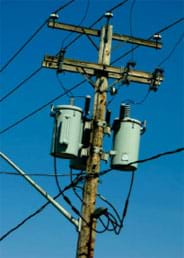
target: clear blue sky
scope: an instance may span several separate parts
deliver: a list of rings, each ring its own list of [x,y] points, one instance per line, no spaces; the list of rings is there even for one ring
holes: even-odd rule
[[[179,258],[184,257],[183,185],[184,181],[183,170],[184,172],[183,154],[179,153],[139,165],[124,228],[118,237],[110,232],[96,236],[95,258]],[[140,157],[142,159],[164,151],[175,149],[183,145],[184,115],[183,85],[184,53],[182,41],[170,58],[162,65],[166,75],[164,81],[156,93],[152,92],[143,105],[132,106],[132,117],[141,120],[147,119],[147,131],[141,140]],[[73,226],[56,210],[50,206],[0,243],[0,253],[2,258],[70,258],[75,257],[77,234]],[[26,172],[53,173],[53,159],[49,156],[53,124],[53,119],[49,116],[50,106],[1,135],[1,150]],[[0,61],[1,67],[50,14],[50,13],[66,2],[57,0],[51,1],[40,0],[18,1],[1,0],[0,7]],[[57,80],[55,71],[44,69],[32,79],[0,104],[1,120],[1,130],[7,127],[61,93],[62,89]],[[37,36],[9,66],[1,74],[1,91],[2,97],[33,71],[40,66],[45,54],[55,55],[60,48],[63,40],[68,33],[49,29],[46,25]],[[45,200],[23,179],[16,176],[0,175],[0,235],[2,235],[43,204]],[[180,0],[136,0],[132,16],[132,31],[134,36],[146,38],[178,19],[184,16],[184,2]],[[141,47],[134,52],[134,59],[136,63],[136,69],[153,72],[160,62],[166,58],[183,32],[183,22],[162,33],[163,46],[162,50]],[[129,187],[130,174],[118,171],[114,171],[100,179],[99,192],[115,205],[120,213]],[[111,106],[113,119],[118,116],[120,103],[125,99],[140,100],[145,96],[149,86],[137,84],[131,84],[127,87],[121,87]],[[97,62],[97,51],[84,36],[66,51],[66,57],[88,61]],[[114,32],[130,35],[130,24],[129,19],[132,0],[128,2],[114,12],[112,23]],[[107,10],[117,4],[121,0],[91,0],[88,12],[83,22],[83,26],[89,26]],[[87,1],[77,0],[60,13],[60,21],[78,25],[86,12]],[[33,178],[53,196],[58,192],[53,178],[35,177]],[[69,88],[84,78],[80,75],[65,73],[59,76],[65,87]],[[113,42],[112,61],[124,53],[131,45]],[[91,87],[87,82],[72,93],[75,95],[94,94]],[[60,160],[58,166],[59,173],[69,173],[68,161]],[[80,204],[73,193],[69,190],[68,194],[74,205],[80,209]],[[130,55],[113,65],[123,67],[132,57]],[[104,138],[104,147],[108,151],[111,147],[112,138]],[[14,170],[1,160],[1,172]],[[68,104],[68,97],[63,97],[53,104]],[[61,180],[61,186],[67,185],[70,179],[64,176]],[[76,105],[83,108],[83,99],[76,99]],[[94,27],[100,29],[106,20],[102,20]],[[72,213],[71,209],[65,204],[63,200],[59,199],[60,203]],[[108,168],[109,164],[102,163],[101,169]],[[76,35],[72,34],[66,44]],[[95,39],[97,46],[99,40]]]

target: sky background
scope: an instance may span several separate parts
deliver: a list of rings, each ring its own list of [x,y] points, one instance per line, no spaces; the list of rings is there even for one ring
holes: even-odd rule
[[[128,212],[123,230],[118,237],[111,232],[96,235],[95,258],[179,258],[184,257],[183,187],[184,179],[183,173],[184,169],[183,154],[179,153],[141,164],[136,172],[135,181]],[[183,40],[167,61],[163,63],[164,75],[164,81],[157,92],[152,92],[143,104],[132,106],[132,119],[147,120],[147,132],[141,137],[140,160],[158,153],[183,147],[184,113],[183,91],[184,79],[183,75],[184,63]],[[50,206],[5,239],[0,244],[0,253],[2,258],[68,258],[75,257],[77,238],[77,233],[74,227],[54,208]],[[1,150],[26,172],[53,173],[53,160],[50,154],[50,149],[53,126],[53,120],[50,116],[50,105],[46,108],[9,130],[1,134]],[[49,0],[16,1],[0,0],[0,63],[1,67],[48,17],[55,10],[67,1]],[[114,11],[114,16],[111,22],[115,33],[130,35],[130,23],[132,27],[132,35],[137,37],[148,38],[156,32],[184,16],[184,2],[176,0],[171,1],[165,0],[143,1],[137,0],[134,5],[131,22],[130,21],[131,0]],[[56,71],[43,68],[39,73],[0,104],[1,120],[1,131],[63,92],[56,76]],[[14,172],[12,168],[1,160],[0,175],[0,236],[13,227],[38,208],[45,202],[44,198],[21,177],[3,174],[4,171]],[[68,32],[50,29],[46,25],[32,41],[1,74],[1,95],[3,96],[40,66],[45,54],[55,55],[64,43],[64,46],[76,36],[72,33],[67,40],[63,42]],[[144,47],[140,47],[132,54],[118,61],[114,65],[120,67],[126,66],[127,62],[133,59],[136,63],[136,69],[151,72],[167,57],[183,33],[183,22],[162,33],[163,50],[158,50]],[[78,25],[83,20],[82,26],[89,26],[108,10],[121,0],[90,0],[87,13],[88,1],[77,0],[59,13],[61,22]],[[131,174],[118,171],[113,171],[100,179],[99,192],[107,198],[121,212],[127,194]],[[128,86],[121,87],[110,106],[112,113],[111,121],[118,116],[120,103],[124,100],[129,99],[137,102],[143,99],[150,86],[132,83]],[[87,38],[83,37],[67,49],[65,57],[87,61],[97,62],[98,53]],[[34,180],[38,183],[53,196],[57,194],[57,188],[53,177],[34,177]],[[65,73],[59,75],[64,87],[69,88],[84,79],[81,75]],[[130,44],[113,42],[111,60],[114,60],[131,48]],[[73,92],[74,96],[94,95],[92,88],[87,82]],[[68,160],[58,160],[58,173],[69,174]],[[111,150],[112,137],[104,137],[104,150]],[[70,190],[67,194],[74,205],[80,209],[80,203]],[[52,104],[68,104],[69,98],[64,96]],[[63,187],[70,183],[70,177],[60,177],[60,182]],[[75,104],[83,109],[84,99],[76,98]],[[75,216],[68,205],[60,197],[59,202]],[[105,22],[104,18],[94,27],[100,29]],[[109,168],[109,164],[102,163],[101,170]],[[97,206],[103,204],[97,200]],[[98,46],[98,39],[94,39]]]

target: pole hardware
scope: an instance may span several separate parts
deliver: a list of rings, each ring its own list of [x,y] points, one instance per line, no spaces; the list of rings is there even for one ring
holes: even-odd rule
[[[101,207],[98,208],[97,207],[92,215],[92,218],[97,219],[101,216],[107,213],[107,208]]]
[[[136,63],[134,62],[128,62],[125,68],[124,67],[124,71],[122,73],[122,84],[130,85],[129,84],[130,82],[128,78],[130,70],[131,70],[131,66],[132,67],[134,68],[136,65]]]
[[[49,18],[49,22],[50,21],[54,22],[59,19],[59,15],[56,13],[51,13]]]
[[[158,90],[158,86],[160,85],[160,81],[163,80],[163,76],[164,70],[160,68],[156,68],[154,72],[153,71],[150,85],[150,90],[151,90],[155,92]]]
[[[158,47],[157,47],[159,43],[160,43],[162,38],[161,34],[157,33],[155,35],[154,33],[153,39],[154,39],[156,43],[156,47],[158,50]]]
[[[121,107],[119,118],[115,119],[112,127],[113,133],[113,146],[111,151],[107,153],[102,150],[104,134],[110,135],[111,131],[110,118],[110,111],[106,111],[107,103],[107,92],[114,96],[117,92],[116,83],[128,84],[131,82],[149,85],[150,90],[156,91],[163,79],[163,73],[160,69],[156,69],[153,73],[149,72],[134,70],[135,66],[135,62],[128,62],[125,67],[114,66],[110,65],[111,51],[112,40],[159,49],[163,48],[160,35],[155,35],[151,40],[147,40],[130,36],[113,33],[113,26],[108,24],[113,16],[112,12],[106,12],[105,17],[107,18],[106,23],[100,30],[79,26],[57,22],[51,19],[48,22],[48,27],[55,29],[59,29],[82,34],[88,36],[94,36],[100,38],[100,42],[98,56],[98,63],[89,62],[71,59],[64,57],[65,52],[61,52],[59,56],[52,56],[46,55],[41,66],[51,69],[55,69],[59,72],[69,72],[82,74],[93,87],[94,91],[94,97],[93,116],[89,118],[90,97],[86,97],[86,101],[82,118],[82,146],[74,159],[71,159],[72,164],[70,163],[71,168],[86,171],[86,173],[83,190],[83,200],[81,210],[83,220],[79,220],[79,234],[76,258],[94,258],[94,253],[95,239],[96,231],[91,229],[96,229],[96,221],[101,215],[105,214],[106,209],[102,207],[96,208],[96,199],[101,160],[107,161],[111,156],[111,168],[119,170],[132,171],[137,168],[137,164],[129,164],[138,159],[140,135],[144,133],[146,128],[146,122],[141,122],[130,117],[129,107],[125,105]],[[112,85],[108,85],[108,79],[115,79]],[[96,77],[96,84],[88,78]]]
[[[58,57],[58,63],[57,74],[62,72],[62,69],[64,57],[66,50],[65,49],[61,49],[59,52]]]

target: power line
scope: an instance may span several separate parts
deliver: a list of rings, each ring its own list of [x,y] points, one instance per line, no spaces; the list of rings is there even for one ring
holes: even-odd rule
[[[90,1],[91,0],[87,0],[87,3],[86,8],[84,14],[84,15],[78,25],[78,26],[82,25],[82,24],[85,20],[87,16],[89,11]],[[71,32],[62,40],[61,49],[66,47],[63,46],[65,45],[64,44],[69,37],[74,33]]]
[[[24,219],[14,227],[9,230],[4,234],[0,237],[0,241],[4,240],[7,237],[15,231],[22,226],[28,221],[35,216],[45,209],[50,203],[48,200],[47,202],[44,203],[46,204],[44,204],[38,209],[32,213]],[[63,191],[58,193],[53,199],[56,200],[60,196],[66,191],[72,187],[78,184],[78,183],[81,179],[82,178],[77,178],[79,179],[75,180],[63,189]]]
[[[82,85],[82,84],[86,82],[86,80],[84,80],[80,82],[74,85],[74,86],[67,90],[63,93],[52,99],[43,105],[26,115],[20,119],[18,120],[14,123],[0,131],[0,134],[2,134],[17,126],[19,124],[36,114],[41,111],[45,108],[50,105],[55,101],[64,96],[75,89]]]
[[[184,151],[184,147],[183,147],[173,150],[168,151],[160,153],[150,157],[140,160],[135,161],[128,164],[129,165],[135,164],[138,163],[145,163],[145,162],[160,158],[160,157],[164,156],[171,155]]]
[[[68,91],[67,90],[67,88],[65,88],[60,78],[58,73],[56,73],[56,77],[59,84],[64,92]],[[66,94],[69,98],[73,96],[73,95],[70,91],[70,95],[69,93],[66,93]]]
[[[164,27],[155,33],[153,34],[149,37],[146,39],[148,40],[152,39],[154,34],[159,34],[168,30],[180,23],[184,21],[184,18],[181,18],[168,25]],[[133,51],[140,47],[140,45],[136,45],[135,47],[129,50],[117,58],[111,62],[111,65],[117,62],[131,53],[133,52],[131,51]]]
[[[0,103],[1,102],[7,98],[16,91],[28,81],[42,69],[42,67],[40,67],[33,72],[25,79],[21,82],[9,92],[3,97],[0,99]],[[126,0],[122,1],[110,9],[110,11],[113,11],[121,6],[127,2],[129,0]],[[26,116],[10,126],[10,128],[15,126],[23,121],[33,114],[34,116],[34,112],[33,112],[29,114],[28,117]],[[74,1],[75,0],[71,0],[73,1],[70,1],[56,10],[55,13],[59,12],[62,9],[66,7]],[[90,27],[90,28],[92,27],[104,17],[104,15],[103,15],[93,23]],[[65,92],[64,93],[68,95],[69,92],[65,91],[65,88],[62,85],[62,87]],[[57,76],[58,81],[60,84],[61,86],[61,82]],[[70,44],[66,47],[64,48],[68,48],[70,45]],[[77,38],[76,37],[75,42],[78,38],[78,35]],[[0,132],[0,135],[3,131],[4,132],[4,130]],[[44,105],[43,109],[45,107]],[[10,129],[8,128],[7,128],[8,130]],[[73,45],[73,40],[72,43]],[[81,36],[80,34],[79,36]],[[6,129],[5,131],[7,131]],[[36,112],[37,114],[37,111]]]
[[[4,71],[9,65],[9,64],[13,62],[13,61],[22,51],[35,37],[43,28],[47,23],[48,21],[48,17],[35,31],[25,42],[12,56],[2,67],[0,70],[0,73]],[[54,13],[58,13],[59,12],[68,6],[73,2],[76,0],[72,0],[70,1],[56,9],[54,12]]]
[[[157,154],[144,159],[135,161],[128,164],[126,165],[129,165],[137,163],[145,163],[145,162],[160,158],[164,156],[171,155],[184,151],[184,147],[183,147],[163,152]],[[32,176],[49,177],[54,177],[55,175],[52,173],[29,173],[28,171],[27,175]],[[1,171],[0,171],[0,175],[5,175],[22,176],[15,172]],[[112,171],[112,169],[110,168],[105,170],[104,170],[100,172],[97,176],[98,177],[102,176]],[[70,174],[58,174],[57,176],[60,177],[71,176]],[[74,173],[72,172],[73,175],[80,176],[78,175],[83,176],[87,174],[83,173]]]
[[[159,63],[158,67],[162,66],[162,65],[168,61],[169,59],[174,53],[176,49],[184,38],[184,33],[182,33],[178,40],[177,40],[175,44],[167,56]]]
[[[28,173],[30,172],[26,173],[26,175],[30,176],[39,177],[55,177],[55,176],[52,172],[48,173],[43,173],[45,172],[41,173],[42,172],[36,173]],[[16,172],[6,171],[0,171],[0,175],[4,175],[15,176],[21,176],[20,174]],[[59,174],[58,172],[57,177],[70,177],[70,174]],[[80,174],[78,173],[74,173],[72,174],[77,176]]]
[[[4,101],[4,100],[14,93],[16,91],[22,86],[36,75],[39,73],[42,68],[43,67],[40,67],[38,68],[34,71],[27,77],[22,81],[19,83],[18,84],[18,85],[11,90],[4,96],[0,99],[0,102]]]
[[[130,0],[125,0],[123,1],[122,1],[107,11],[112,12],[116,10],[116,9],[123,5]],[[74,43],[85,34],[84,32],[84,34],[80,34],[75,37],[72,41],[65,46],[65,49],[69,48],[73,43]],[[89,26],[89,28],[92,28],[94,26],[104,18],[104,14],[102,14],[98,19]]]
[[[44,208],[50,204],[50,202],[47,202],[30,215],[17,225],[11,229],[6,233],[2,236],[0,237],[0,241],[2,241],[4,239],[32,218],[36,215],[40,213]],[[153,159],[157,159],[163,156],[175,154],[179,152],[184,151],[184,147],[164,152],[158,154],[145,159],[144,159],[129,163],[128,165],[138,163],[142,163],[153,160]],[[126,200],[124,208],[122,214],[121,226],[118,231],[114,231],[117,233],[115,234],[119,234],[122,227],[123,227],[123,223],[126,215],[129,202],[130,195],[132,190],[134,177],[134,173],[133,172],[128,194]],[[67,186],[65,187],[63,191],[58,193],[54,198],[54,200],[58,198],[61,195],[67,190],[72,187],[75,187],[80,181],[84,179],[84,176],[80,176],[73,180],[73,182]],[[107,170],[102,171],[96,176],[103,176],[113,170],[111,169],[107,169]],[[8,173],[6,172],[5,172],[6,174]],[[49,176],[47,175],[46,175],[44,176]]]

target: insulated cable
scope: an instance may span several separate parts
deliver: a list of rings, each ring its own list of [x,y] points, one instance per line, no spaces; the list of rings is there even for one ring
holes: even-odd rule
[[[9,65],[9,64],[13,62],[13,61],[22,51],[33,39],[42,29],[47,23],[48,21],[48,17],[36,30],[25,42],[11,57],[2,67],[0,70],[0,73],[4,71]],[[76,0],[70,0],[70,1],[56,9],[53,13],[55,13],[55,14],[59,12],[68,6],[73,2]]]

